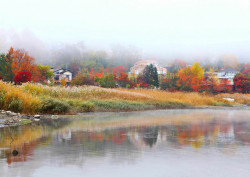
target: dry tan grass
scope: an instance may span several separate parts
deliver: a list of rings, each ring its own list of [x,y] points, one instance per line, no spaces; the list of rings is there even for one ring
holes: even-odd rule
[[[175,101],[190,104],[188,105],[198,106],[213,105],[214,102],[223,102],[228,103],[228,101],[224,100],[221,98],[217,98],[211,95],[203,95],[198,93],[192,92],[170,92],[158,90],[151,90],[141,89],[138,89],[134,90],[130,90],[130,92],[140,93],[151,97],[150,101],[159,101],[163,102],[168,101]]]
[[[228,98],[235,99],[235,102],[239,104],[246,104],[250,105],[250,94],[244,94],[236,93],[232,94],[226,93],[225,94],[221,94],[214,96],[217,98]]]
[[[41,102],[39,98],[33,96],[32,94],[25,92],[19,88],[14,85],[0,81],[0,92],[2,92],[0,96],[1,98],[1,102],[0,106],[4,109],[8,110],[10,105],[11,101],[16,100],[20,100],[22,103],[22,107],[23,113],[35,113],[40,108],[41,104]]]
[[[195,106],[213,105],[214,102],[228,102],[219,97],[204,95],[196,93],[173,92],[169,92],[158,90],[136,89],[110,89],[91,86],[73,87],[63,88],[65,87],[52,87],[40,85],[28,84],[23,84],[22,88],[32,94],[47,96],[61,98],[71,98],[85,100],[95,99],[96,100],[118,100],[135,101],[147,103],[166,102],[179,102],[184,103]]]
[[[66,87],[55,86],[53,87],[45,86],[37,84],[32,84],[26,83],[28,84],[24,84],[20,87],[25,91],[34,94],[34,95],[45,96],[60,98],[73,98],[85,100],[95,99],[100,100],[112,99],[117,100],[128,100],[138,101],[150,99],[150,96],[143,94],[130,92],[129,90],[125,90],[111,89],[92,86],[69,87],[65,88]]]
[[[250,98],[249,94],[220,94],[215,96],[211,95],[202,94],[191,92],[170,92],[158,90],[140,89],[126,89],[122,88],[112,89],[103,88],[92,86],[70,87],[64,88],[66,87],[55,86],[51,87],[38,84],[32,84],[28,83],[21,86],[16,86],[2,82],[0,82],[0,88],[5,91],[6,98],[4,98],[6,104],[11,99],[20,99],[23,103],[23,108],[25,113],[33,113],[40,106],[42,98],[54,98],[62,100],[77,100],[81,101],[98,100],[126,101],[131,102],[143,103],[151,105],[155,105],[155,108],[162,108],[173,107],[183,104],[183,105],[200,106],[222,106],[234,104],[250,104]],[[230,102],[222,98],[233,98],[236,100],[234,102]]]
[[[211,95],[201,94],[193,92],[170,92],[158,90],[138,89],[125,89],[121,88],[115,89],[99,88],[101,87],[90,86],[70,87],[66,88],[57,86],[52,87],[34,84],[24,84],[21,88],[26,91],[33,94],[38,95],[60,98],[72,99],[89,100],[93,99],[96,100],[117,100],[134,101],[146,103],[153,103],[174,102],[178,102],[188,104],[193,106],[197,106],[216,105],[215,103],[235,104],[245,104],[249,103],[250,98],[249,94],[220,94],[215,96]],[[223,98],[234,98],[236,102],[231,103]]]

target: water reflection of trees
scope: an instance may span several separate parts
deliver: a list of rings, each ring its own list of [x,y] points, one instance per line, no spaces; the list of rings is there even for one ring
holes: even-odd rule
[[[236,140],[240,142],[242,144],[250,144],[250,123],[248,122],[242,122],[238,123],[235,123],[234,126],[234,133]]]
[[[153,150],[158,147],[159,144],[165,144],[160,148],[180,148],[190,146],[196,149],[204,147],[217,147],[221,148],[233,145],[233,146],[250,145],[250,126],[249,122],[238,122],[220,121],[215,119],[210,121],[179,124],[170,124],[159,126],[133,126],[122,128],[119,127],[110,129],[109,128],[98,131],[76,130],[72,129],[69,121],[49,121],[39,125],[27,126],[1,129],[0,140],[0,148],[9,147],[11,148],[2,151],[0,158],[6,158],[8,163],[26,161],[34,154],[34,150],[39,146],[50,146],[50,154],[43,154],[41,158],[50,158],[51,153],[56,157],[62,157],[54,159],[60,159],[60,163],[67,164],[83,164],[87,157],[102,157],[109,153],[114,159],[125,160],[130,156],[140,156],[139,152],[142,150]],[[11,152],[16,148],[20,153],[14,157]],[[11,142],[9,135],[10,132],[15,141]]]
[[[66,120],[55,121],[49,120],[44,120],[42,124],[40,126],[40,123],[34,124],[30,124],[21,126],[13,127],[6,127],[1,129],[0,132],[0,149],[2,148],[1,154],[0,158],[6,158],[8,164],[11,164],[13,162],[23,162],[27,161],[29,157],[33,156],[34,151],[37,146],[43,144],[41,145],[45,146],[50,144],[48,143],[52,141],[52,132],[57,129],[65,126],[70,122]],[[17,155],[13,154],[13,150],[15,150],[19,153]]]
[[[146,142],[144,143],[150,147],[152,147],[156,144],[158,136],[158,127],[146,127],[143,132],[143,140]]]
[[[229,143],[235,143],[236,145],[240,142],[240,144],[244,143],[248,143],[249,139],[249,133],[250,127],[244,123],[236,122],[235,123],[229,122],[212,121],[208,122],[194,124],[174,125],[155,126],[147,127],[143,126],[112,129],[108,129],[103,131],[92,131],[94,132],[80,131],[72,132],[69,144],[90,142],[96,144],[100,149],[101,144],[113,143],[116,145],[132,144],[139,149],[143,149],[146,147],[152,148],[156,145],[162,142],[166,142],[170,145],[177,147],[191,146],[195,148],[199,148],[203,146],[218,146],[223,147],[223,145],[227,145]],[[63,137],[63,133],[58,136]],[[237,130],[241,130],[241,132]]]

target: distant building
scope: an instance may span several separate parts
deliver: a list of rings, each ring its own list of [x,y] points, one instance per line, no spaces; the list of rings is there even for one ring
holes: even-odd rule
[[[233,80],[236,74],[240,72],[239,71],[229,68],[230,69],[225,69],[217,72],[214,74],[216,74],[218,79],[221,80],[226,80],[230,81],[230,85],[233,85]]]
[[[137,62],[136,62],[134,66],[130,68],[130,73],[135,73],[136,75],[141,74],[146,66],[151,64],[155,67],[157,68],[157,73],[160,74],[165,74],[167,73],[167,69],[163,67],[159,66],[158,62],[154,60],[141,60]]]
[[[54,76],[54,81],[56,84],[60,84],[62,79],[64,79],[66,82],[68,86],[69,84],[72,80],[72,72],[70,70],[59,68],[61,69],[57,69],[51,68],[52,72],[53,70]]]

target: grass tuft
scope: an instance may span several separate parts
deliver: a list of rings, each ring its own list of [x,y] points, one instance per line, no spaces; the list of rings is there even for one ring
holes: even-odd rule
[[[77,106],[77,112],[94,112],[95,108],[95,105],[93,103],[86,101],[82,102]]]
[[[42,102],[41,112],[44,113],[54,114],[55,112],[56,114],[67,113],[70,109],[70,105],[67,103],[56,99],[48,98],[46,100],[45,98]]]

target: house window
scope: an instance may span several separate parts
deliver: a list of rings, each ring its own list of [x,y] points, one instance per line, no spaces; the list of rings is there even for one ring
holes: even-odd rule
[[[70,79],[70,75],[66,75],[66,77],[69,81]]]
[[[54,78],[54,80],[59,80],[59,75],[56,75]]]

